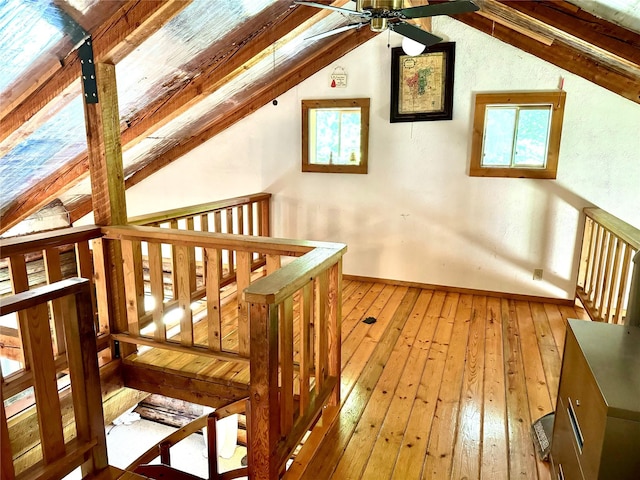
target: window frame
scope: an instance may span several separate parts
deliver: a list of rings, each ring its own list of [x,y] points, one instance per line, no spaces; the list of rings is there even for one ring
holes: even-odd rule
[[[368,146],[370,98],[354,98],[352,99],[333,99],[311,100],[302,100],[302,172],[340,173],[368,174]],[[329,109],[327,108],[336,109],[359,108],[361,125],[360,134],[360,162],[354,165],[324,164],[311,163],[309,153],[311,133],[310,131],[311,123],[309,120],[310,114],[310,110],[317,109]]]
[[[566,95],[565,91],[556,90],[552,91],[520,92],[480,93],[475,94],[475,105],[469,175],[476,177],[500,177],[546,179],[555,179],[557,175],[558,160]],[[551,105],[551,121],[549,132],[546,166],[542,168],[536,167],[502,167],[482,166],[483,143],[485,135],[485,127],[486,109],[490,106],[517,106],[525,108],[537,105]]]

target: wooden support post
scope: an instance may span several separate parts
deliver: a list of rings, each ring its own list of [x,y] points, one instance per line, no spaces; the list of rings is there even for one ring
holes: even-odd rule
[[[101,388],[94,328],[92,300],[89,286],[73,297],[69,296],[60,299],[66,304],[65,313],[65,333],[67,342],[69,346],[68,355],[69,370],[71,378],[76,429],[79,439],[85,442],[96,441],[96,445],[92,449],[91,458],[83,464],[82,469],[83,477],[107,467],[108,463]]]
[[[94,218],[96,225],[104,226],[111,225],[126,225],[127,218],[118,107],[115,68],[113,64],[99,63],[95,65],[98,94],[98,103],[85,103],[84,105]],[[105,239],[103,253],[105,285],[109,295],[107,308],[109,312],[110,330],[114,332],[127,331],[128,326],[126,317],[122,252],[119,242]],[[123,344],[120,353],[123,357],[135,351],[135,345]]]
[[[246,251],[239,251],[236,253],[237,257],[236,275],[238,315],[238,353],[242,356],[249,356],[250,347],[249,336],[249,326],[247,302],[243,299],[243,291],[250,285],[251,269],[251,253]]]
[[[251,335],[250,372],[251,377],[250,392],[250,405],[251,417],[249,421],[249,430],[250,477],[254,480],[274,480],[278,478],[278,467],[272,455],[280,435],[280,429],[278,399],[278,373],[277,369],[278,355],[278,305],[252,304],[250,306],[250,329]]]

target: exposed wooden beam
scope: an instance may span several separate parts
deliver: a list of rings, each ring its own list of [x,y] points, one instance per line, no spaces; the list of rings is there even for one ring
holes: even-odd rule
[[[87,155],[81,157],[64,165],[43,181],[38,183],[15,199],[3,214],[0,220],[0,233],[3,233],[19,223],[25,218],[48,204],[61,194],[67,191],[71,188],[80,180],[87,177],[89,173],[89,167]]]
[[[96,62],[117,62],[140,45],[148,36],[155,32],[187,5],[192,0],[130,0],[93,33],[94,58]],[[44,81],[23,101],[0,120],[0,155],[4,154],[36,129],[45,121],[71,101],[80,90],[80,61],[76,54],[69,57],[69,61],[51,76]]]
[[[603,50],[619,57],[640,67],[640,35],[624,28],[597,17],[576,7],[565,1],[510,1],[501,2],[506,6],[569,34]]]
[[[458,15],[456,19],[491,36],[571,72],[636,103],[640,103],[640,84],[637,77],[608,69],[598,62],[564,43],[556,39],[551,46],[546,46],[524,35],[474,13]]]
[[[221,112],[217,118],[197,134],[180,142],[174,147],[159,155],[142,168],[129,177],[125,182],[126,188],[136,185],[146,178],[203,143],[284,93],[352,50],[377,35],[368,29],[351,30],[344,34],[328,37],[328,41],[311,55],[273,77],[265,78],[264,83],[248,93],[247,98],[231,111]],[[90,198],[78,203],[70,213],[71,221],[75,221],[90,212],[92,208]]]
[[[143,109],[127,122],[127,127],[122,133],[122,141],[129,148],[150,134],[177,117],[228,82],[245,71],[247,65],[255,62],[271,52],[270,47],[275,42],[282,41],[293,31],[318,14],[317,9],[306,7],[291,8],[287,2],[276,2],[257,17],[250,20],[207,50],[215,52],[207,67],[200,66],[201,73],[188,81],[184,86],[165,95]]]
[[[129,120],[129,125],[122,133],[122,143],[124,151],[132,147],[147,135],[176,117],[205,96],[212,93],[244,70],[244,66],[261,58],[273,43],[287,40],[298,28],[329,14],[324,10],[320,12],[312,7],[298,7],[292,10],[287,2],[277,2],[277,4],[255,19],[250,21],[248,25],[252,30],[243,27],[209,49],[218,53],[214,54],[210,65],[178,91],[171,91],[136,114],[134,118]],[[88,162],[86,153],[80,155],[56,172],[22,195],[11,204],[4,214],[0,223],[0,234],[10,228],[51,201],[88,175]],[[331,4],[338,6],[346,4],[348,0],[338,0]],[[86,203],[83,203],[80,211],[86,210]],[[253,35],[254,29],[260,33]]]

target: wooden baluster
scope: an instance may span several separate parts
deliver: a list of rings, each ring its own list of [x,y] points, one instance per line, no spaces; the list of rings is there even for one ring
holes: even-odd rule
[[[139,319],[145,314],[144,305],[144,287],[142,273],[142,258],[141,241],[121,240],[124,269],[124,276],[126,307],[129,333],[135,336],[139,336],[140,332],[140,328]]]
[[[109,303],[109,287],[107,281],[107,274],[105,254],[105,242],[102,238],[93,240],[94,275],[96,290],[96,299],[98,312],[99,330],[102,333],[107,333],[111,331]],[[110,333],[119,333],[118,331]]]
[[[631,264],[632,255],[635,253],[628,243],[625,242],[625,250],[624,259],[622,263],[622,270],[620,278],[620,284],[616,304],[616,309],[614,317],[616,324],[622,324],[622,312],[624,308],[627,297],[626,292],[628,285],[630,275],[629,271]]]
[[[74,296],[68,296],[61,299],[65,305],[64,328],[68,350],[67,355],[72,388],[72,395],[76,428],[78,439],[84,442],[97,441],[93,448],[90,461],[84,463],[82,467],[83,477],[108,466],[107,455],[107,450],[102,403],[102,397],[94,328],[92,299],[89,286]]]
[[[577,282],[577,286],[584,291],[586,290],[587,281],[586,281],[589,262],[590,243],[593,226],[593,224],[588,217],[586,217],[584,227],[582,242]]]
[[[280,255],[268,254],[266,256],[266,264],[267,276],[273,273],[277,270],[281,268],[281,259]]]
[[[251,355],[250,362],[250,415],[248,411],[250,447],[249,448],[251,475],[252,479],[265,480],[278,479],[278,472],[272,455],[280,437],[280,427],[278,401],[278,307],[274,305],[255,304],[251,303],[250,308]]]
[[[233,212],[232,208],[228,208],[225,210],[226,214],[226,231],[229,235],[234,233],[233,220]],[[236,264],[234,252],[233,250],[228,250],[229,274],[231,277],[236,271]]]
[[[43,457],[45,465],[49,464],[65,455],[65,446],[62,423],[61,410],[56,378],[56,368],[51,340],[48,309],[45,302],[25,310],[28,321],[27,335],[29,339],[30,346],[29,357],[33,379]]]
[[[311,316],[313,311],[312,302],[313,283],[312,282],[305,285],[302,290],[301,305],[299,317],[300,321],[300,415],[303,416],[308,409],[310,397],[310,374],[312,367],[312,362],[311,347],[312,343],[311,330],[311,324],[312,320]]]
[[[217,209],[214,213],[214,226],[215,232],[222,233],[222,226],[221,211]],[[227,252],[228,256],[228,250],[223,250],[220,254],[218,259],[219,265],[218,271],[220,276],[219,280],[221,281],[225,277],[223,267],[223,252]]]
[[[607,308],[606,301],[610,280],[612,261],[612,256],[614,247],[615,237],[611,232],[607,231],[608,235],[608,240],[606,248],[606,258],[604,262],[604,266],[602,275],[601,284],[600,295],[598,299],[600,318],[603,321],[607,322]]]
[[[603,268],[604,250],[606,232],[602,227],[598,225],[599,228],[596,252],[594,259],[596,263],[594,273],[592,280],[592,293],[590,297],[593,307],[593,309],[597,311],[599,307],[597,300],[600,295],[599,289],[600,287],[600,280]]]
[[[279,331],[280,357],[279,355],[281,381],[280,392],[280,421],[281,435],[286,436],[290,433],[293,423],[294,406],[293,397],[293,297],[287,297],[279,308]]]
[[[249,338],[248,311],[248,306],[246,301],[244,301],[242,293],[250,284],[251,270],[251,253],[246,251],[237,251],[237,269],[236,273],[237,289],[238,317],[238,353],[242,356],[249,356],[250,343]]]
[[[205,262],[207,275],[206,280],[207,313],[208,335],[208,347],[213,351],[222,351],[221,315],[220,296],[220,259],[221,253],[219,249],[207,248],[205,251]]]
[[[622,243],[618,237],[615,237],[615,244],[613,249],[615,253],[613,260],[613,265],[610,272],[607,291],[608,292],[607,303],[607,308],[604,314],[605,321],[609,323],[613,323],[614,299],[616,290],[619,285],[619,273],[621,253]]]
[[[586,218],[590,226],[591,224],[590,235],[589,248],[587,270],[585,278],[584,289],[587,298],[591,298],[593,276],[594,272],[595,264],[595,254],[596,250],[597,238],[599,227],[591,218]]]
[[[14,294],[29,290],[29,283],[25,259],[23,255],[9,256],[9,275],[11,282],[12,290]],[[22,362],[25,370],[30,370],[30,352],[29,337],[27,334],[27,317],[25,311],[20,311],[16,313],[18,320],[18,328],[20,340],[22,347]]]
[[[177,269],[177,280],[179,296],[178,301],[179,307],[182,311],[182,316],[180,322],[180,343],[184,346],[193,346],[193,321],[192,312],[190,307],[191,303],[191,299],[190,282],[191,276],[189,258],[189,247],[182,245],[175,246],[176,253]]]
[[[247,209],[247,222],[248,228],[247,235],[255,236],[254,215],[254,208],[255,202],[252,202],[248,204]]]
[[[237,211],[237,220],[238,228],[236,233],[242,235],[246,234],[245,233],[244,216],[244,206],[242,205],[238,205],[240,206],[236,207]]]
[[[2,388],[4,381],[1,370],[0,373],[0,480],[15,480],[15,472],[13,464],[13,458],[6,414],[4,406],[4,396]]]
[[[328,326],[327,332],[328,340],[328,372],[329,376],[340,378],[341,368],[341,332],[342,310],[342,261],[341,259],[329,269],[328,276],[327,308]],[[338,380],[332,394],[328,404],[336,406],[340,404],[340,383]]]
[[[177,264],[177,255],[176,246],[172,244],[172,256],[171,254],[172,262],[171,277],[171,281],[173,292],[173,299],[178,301],[179,293],[179,288],[177,274],[178,265]],[[178,229],[178,221],[175,219],[170,221],[170,229]]]
[[[90,291],[94,313],[94,321],[97,334],[98,333],[108,333],[108,330],[102,331],[99,322],[98,316],[96,315],[97,309],[95,289],[95,284],[93,276],[94,269],[92,255],[88,240],[75,244],[76,261],[77,269],[77,276],[81,278],[85,278],[89,280],[91,286]]]
[[[164,342],[166,339],[166,328],[164,322],[164,282],[162,252],[162,244],[153,242],[155,243],[148,243],[148,258],[149,264],[150,286],[151,295],[154,301],[154,305],[152,313],[154,325],[155,325],[154,338],[157,341]]]
[[[200,225],[201,231],[205,232],[209,232],[209,217],[207,213],[200,215]],[[202,278],[206,283],[207,275],[207,263],[205,260],[205,253],[204,248],[201,249],[202,253],[203,271]]]
[[[328,340],[327,342],[328,325],[326,312],[327,302],[328,278],[328,272],[325,270],[319,274],[315,281],[315,292],[314,296],[315,304],[314,318],[315,322],[315,338],[316,392],[319,393],[323,388],[325,376],[328,372],[327,365],[327,360]]]
[[[197,280],[196,271],[195,247],[188,247],[189,276],[189,291],[193,293],[196,289],[196,278]],[[195,231],[194,221],[194,217],[188,217],[186,220],[186,229],[190,231]]]
[[[55,351],[58,356],[66,351],[64,339],[63,317],[65,314],[63,311],[63,305],[60,299],[50,300],[50,311],[53,327],[53,338],[55,347]],[[54,283],[62,279],[62,275],[60,259],[60,252],[58,248],[54,247],[43,250],[43,257],[46,279],[48,284]]]
[[[259,216],[259,236],[270,236],[270,222],[269,199],[260,201]]]
[[[171,443],[167,441],[164,441],[159,444],[160,456],[160,460],[161,464],[169,466],[171,466],[170,450],[171,444]]]

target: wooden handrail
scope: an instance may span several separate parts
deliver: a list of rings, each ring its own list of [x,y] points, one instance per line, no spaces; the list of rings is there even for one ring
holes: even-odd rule
[[[637,250],[640,250],[640,229],[636,228],[602,209],[598,208],[585,208],[584,212],[587,217],[592,219],[599,224],[633,247]]]
[[[259,279],[251,284],[244,292],[244,300],[250,303],[267,304],[279,304],[299,290],[312,278],[316,277],[319,273],[326,270],[343,256],[347,249],[345,244],[331,244],[331,247],[318,247],[266,277]]]
[[[5,257],[29,253],[35,251],[58,246],[82,242],[98,238],[102,235],[100,227],[93,225],[89,226],[68,228],[45,233],[34,234],[17,237],[12,237],[4,239],[0,239],[0,256]]]
[[[214,211],[270,199],[271,193],[256,193],[254,194],[246,195],[218,201],[210,202],[193,206],[178,208],[150,214],[131,217],[127,220],[129,225],[145,225],[162,223],[174,219],[179,219]]]
[[[341,248],[343,244],[302,240],[252,236],[221,233],[166,229],[154,227],[136,226],[108,226],[100,228],[106,239],[141,241],[152,241],[174,245],[235,250],[252,252],[257,251],[268,254],[291,256],[300,256],[317,247]]]

